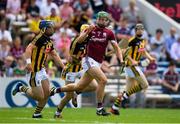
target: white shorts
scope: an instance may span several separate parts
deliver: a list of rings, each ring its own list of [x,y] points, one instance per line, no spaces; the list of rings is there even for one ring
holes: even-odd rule
[[[71,82],[75,82],[76,78],[81,78],[84,73],[84,71],[82,70],[78,72],[68,72],[66,75],[65,81]]]
[[[47,76],[46,71],[43,67],[40,71],[26,74],[27,81],[28,81],[30,86],[32,87],[36,87],[41,85],[41,81],[44,80],[48,79],[48,74]]]
[[[144,75],[140,68],[141,67],[135,66],[131,66],[133,67],[125,67],[125,73],[127,77],[133,77],[131,78],[139,76]]]
[[[82,61],[82,65],[84,72],[85,72],[91,68],[92,67],[99,67],[100,69],[101,64],[93,59],[93,58],[87,56],[83,58]]]

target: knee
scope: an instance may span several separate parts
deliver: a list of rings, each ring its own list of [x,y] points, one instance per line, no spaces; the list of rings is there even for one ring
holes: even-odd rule
[[[75,89],[77,90],[75,91],[81,91],[85,88],[83,87],[85,86],[77,85]]]
[[[44,93],[44,97],[47,98],[48,98],[50,94],[50,90],[46,90]]]
[[[66,92],[65,98],[67,99],[71,99],[73,97],[74,93],[72,92],[68,92],[67,94]]]
[[[148,85],[150,84],[146,83],[142,85],[142,89],[144,89],[144,90],[148,88],[150,86]]]
[[[94,91],[97,89],[98,85],[99,84],[94,83],[96,84],[93,84],[92,89]]]
[[[45,98],[44,95],[38,95],[40,96],[36,96],[36,99],[39,101],[45,100],[43,99]]]
[[[100,80],[99,84],[102,85],[106,85],[107,81],[107,78],[105,77],[101,79]]]

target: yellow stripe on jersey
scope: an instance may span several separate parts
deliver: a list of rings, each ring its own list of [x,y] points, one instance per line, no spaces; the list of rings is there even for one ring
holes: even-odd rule
[[[32,72],[30,78],[30,82],[29,83],[31,87],[35,87],[36,86],[36,82],[35,78],[36,74],[35,72]]]
[[[42,36],[42,33],[39,33],[32,41],[33,44],[35,44],[38,39]]]
[[[82,51],[79,51],[76,57],[76,58],[80,58],[81,54],[82,56]]]
[[[50,50],[53,50],[53,44],[51,40],[49,39],[51,38],[48,38],[41,34],[38,34],[33,40],[32,42],[36,47],[33,49],[31,57],[32,61],[32,67],[34,72],[40,71],[44,66],[44,64],[46,60],[48,53],[52,51]]]
[[[136,60],[140,60],[140,58],[142,54],[143,53],[138,53]],[[138,50],[140,47],[139,45],[139,47]]]
[[[69,72],[73,72],[73,65],[71,65],[69,71]]]
[[[75,72],[78,72],[80,69],[80,65],[76,65]]]
[[[128,55],[134,60],[139,61],[140,61],[141,56],[143,52],[141,50],[145,48],[144,40],[143,39],[139,39],[135,37],[133,37],[129,40],[129,44],[130,50]],[[131,66],[132,64],[132,63],[129,59],[127,62],[127,66]]]
[[[77,42],[77,40],[75,38],[72,42],[72,45],[70,49],[70,55],[73,55]]]
[[[134,59],[138,61],[137,58],[137,57],[139,53],[138,52],[139,46],[136,46],[134,52],[135,50],[135,54],[133,59]]]
[[[133,37],[129,39],[128,42],[130,43],[135,37]]]
[[[34,71],[35,62],[37,62],[35,60],[37,52],[37,47],[33,49],[32,56],[32,67]]]
[[[40,70],[42,62],[41,64],[42,60],[43,62],[44,56],[43,58],[45,46],[44,46],[42,47],[41,47],[38,58],[38,67],[37,65],[38,69],[36,70]]]

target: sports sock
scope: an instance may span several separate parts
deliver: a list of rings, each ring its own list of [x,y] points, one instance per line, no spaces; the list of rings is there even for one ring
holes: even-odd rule
[[[43,108],[44,107],[37,106],[34,112],[34,114],[38,114],[41,113],[41,112]]]
[[[60,93],[61,91],[61,87],[57,88],[56,88],[54,92],[56,93]]]
[[[127,96],[129,96],[133,94],[142,90],[141,86],[139,85],[141,84],[139,84],[135,86],[130,89],[126,92],[127,94]]]
[[[19,89],[20,91],[26,93],[29,88],[26,86],[20,86]]]
[[[113,107],[112,105],[113,109],[118,109],[120,106],[121,101],[121,97],[119,95],[114,102]]]

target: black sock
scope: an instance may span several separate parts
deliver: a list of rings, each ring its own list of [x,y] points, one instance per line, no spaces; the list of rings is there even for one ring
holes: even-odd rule
[[[56,89],[56,93],[60,93],[61,91],[61,87],[60,87]]]
[[[103,106],[102,102],[98,102],[97,107],[98,108],[104,107]]]
[[[41,113],[41,112],[43,108],[44,107],[36,106],[36,108],[34,112],[34,114],[38,114]]]
[[[83,92],[75,91],[77,95],[81,94]]]
[[[60,107],[57,107],[57,112],[61,113],[62,111],[63,110],[58,108]]]

